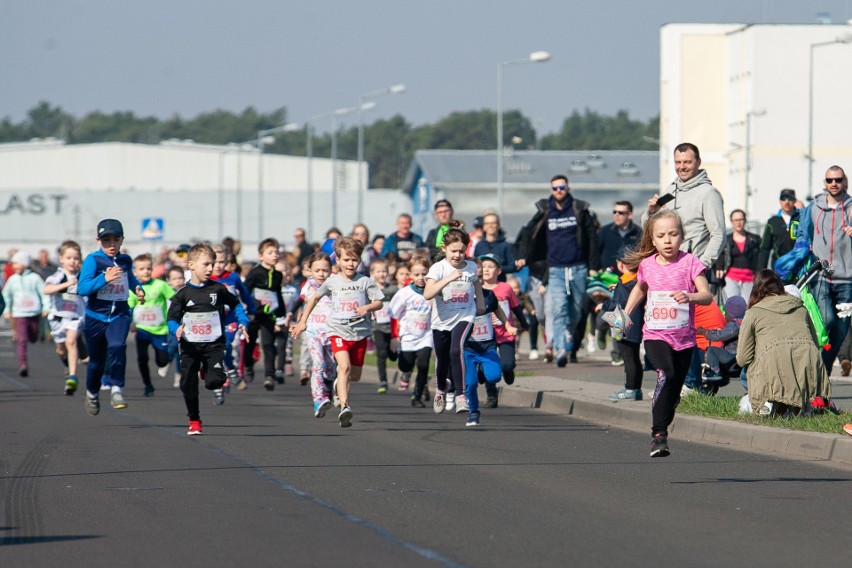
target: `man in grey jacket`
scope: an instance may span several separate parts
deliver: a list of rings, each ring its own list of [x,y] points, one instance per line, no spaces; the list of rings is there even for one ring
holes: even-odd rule
[[[806,238],[811,244],[811,250],[815,256],[830,263],[835,271],[828,280],[821,275],[811,287],[818,304],[831,348],[822,352],[823,361],[829,374],[845,337],[850,327],[850,318],[837,318],[836,304],[852,302],[852,198],[848,194],[848,179],[840,166],[834,165],[826,171],[824,183],[825,192],[817,196],[800,215],[810,222],[800,223],[797,238]]]
[[[681,143],[674,149],[674,159],[677,178],[668,188],[666,193],[674,198],[664,203],[662,207],[667,207],[678,213],[682,221],[685,233],[681,249],[698,257],[707,268],[713,266],[723,247],[725,236],[725,222],[723,202],[720,192],[712,185],[704,169],[700,169],[701,162],[699,150],[693,143]],[[662,197],[655,194],[648,202],[648,207],[642,216],[642,225],[661,208],[658,202]]]

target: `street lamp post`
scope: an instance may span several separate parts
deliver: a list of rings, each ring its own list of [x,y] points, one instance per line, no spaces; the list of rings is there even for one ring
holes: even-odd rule
[[[364,122],[363,117],[364,107],[366,100],[389,94],[400,94],[406,91],[406,86],[403,84],[397,84],[386,88],[365,93],[360,95],[358,99],[358,147],[357,152],[358,172],[357,218],[360,223],[363,219],[364,184],[363,179],[362,164],[364,160]]]
[[[749,200],[753,193],[753,191],[750,183],[751,161],[751,121],[752,117],[757,117],[764,116],[766,112],[765,108],[760,110],[750,111],[746,113],[746,128],[745,151],[745,210],[749,212]]]
[[[504,183],[503,178],[504,174],[503,159],[503,66],[549,61],[551,57],[550,53],[545,51],[537,51],[530,54],[527,58],[514,60],[498,63],[497,68],[497,191],[498,213],[502,220],[504,213]]]
[[[810,45],[809,60],[809,88],[808,121],[808,149],[807,153],[808,167],[808,193],[813,195],[813,164],[814,160],[813,151],[813,131],[814,75],[814,52],[815,48],[836,44],[847,44],[852,42],[852,34],[847,34],[830,41],[814,43]]]
[[[300,129],[300,125],[293,123],[287,123],[283,125],[269,129],[258,131],[256,144],[259,152],[258,159],[258,193],[257,200],[258,222],[258,243],[264,238],[263,221],[264,217],[263,198],[263,158],[264,146],[275,141],[273,134],[281,132],[292,132]]]

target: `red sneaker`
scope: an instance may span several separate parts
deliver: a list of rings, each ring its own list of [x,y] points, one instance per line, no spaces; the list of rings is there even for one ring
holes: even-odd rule
[[[189,420],[189,427],[187,435],[199,435],[203,434],[202,427],[202,423],[199,419],[198,421],[194,420]]]

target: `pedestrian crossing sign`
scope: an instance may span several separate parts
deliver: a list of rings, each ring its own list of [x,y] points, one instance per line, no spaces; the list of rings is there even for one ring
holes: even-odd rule
[[[163,240],[164,222],[164,218],[143,218],[141,225],[142,240]]]

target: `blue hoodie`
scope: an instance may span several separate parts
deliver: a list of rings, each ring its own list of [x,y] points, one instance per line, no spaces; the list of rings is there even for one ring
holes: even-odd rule
[[[108,323],[122,316],[130,316],[130,310],[127,300],[129,293],[135,293],[137,286],[142,286],[132,273],[132,258],[125,254],[119,254],[113,259],[100,249],[88,255],[83,263],[78,283],[78,294],[88,297],[86,316],[102,322]],[[119,266],[123,271],[123,275],[127,279],[120,278],[108,284],[105,279],[105,270],[112,266]]]

